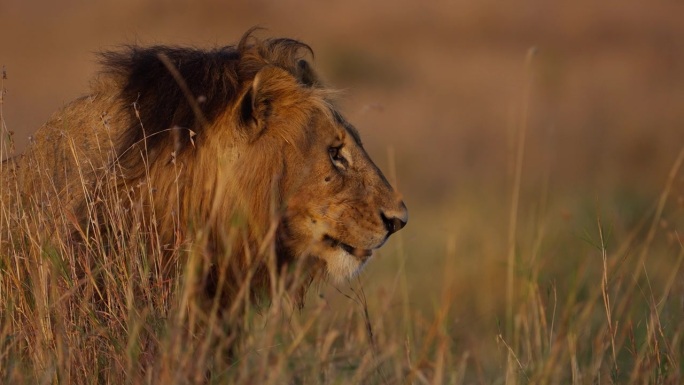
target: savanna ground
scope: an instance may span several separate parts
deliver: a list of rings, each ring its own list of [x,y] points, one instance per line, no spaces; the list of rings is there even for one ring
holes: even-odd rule
[[[293,312],[286,299],[247,319],[251,332],[236,362],[229,365],[214,356],[211,344],[188,345],[178,326],[194,312],[173,312],[184,282],[146,287],[133,278],[155,273],[122,255],[108,266],[111,302],[102,317],[73,297],[85,285],[59,273],[69,254],[37,238],[18,254],[2,255],[0,281],[0,383],[164,383],[204,381],[204,366],[213,367],[212,383],[439,384],[480,383],[681,383],[684,379],[684,233],[684,171],[680,170],[684,140],[684,5],[679,2],[473,2],[331,2],[312,4],[296,1],[223,4],[217,1],[59,3],[4,0],[0,5],[0,60],[8,76],[3,80],[2,129],[12,131],[17,152],[25,146],[31,133],[60,105],[84,92],[96,67],[93,52],[129,42],[210,45],[233,43],[252,24],[268,27],[266,35],[298,37],[314,46],[318,70],[337,86],[347,90],[342,107],[361,132],[369,152],[402,191],[410,211],[410,224],[384,247],[359,279],[348,285],[325,285],[311,289],[305,310]],[[31,213],[3,207],[15,220]],[[9,151],[3,130],[3,159]]]

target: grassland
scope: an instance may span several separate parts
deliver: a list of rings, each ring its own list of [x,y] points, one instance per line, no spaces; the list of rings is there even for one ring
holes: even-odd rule
[[[192,303],[192,273],[170,280],[141,254],[137,237],[129,236],[116,253],[100,253],[104,260],[85,278],[71,273],[78,256],[62,242],[45,234],[69,222],[64,212],[46,215],[43,207],[17,206],[2,198],[0,242],[8,243],[10,223],[23,229],[0,254],[0,383],[91,383],[172,384],[208,382],[238,384],[679,384],[684,382],[684,176],[681,151],[684,144],[684,50],[680,3],[625,1],[619,7],[587,1],[549,3],[541,1],[463,3],[459,2],[339,3],[309,4],[287,1],[256,7],[249,4],[229,6],[210,1],[173,5],[121,2],[56,9],[47,4],[35,8],[9,0],[0,32],[0,64],[7,64],[8,78],[3,81],[1,158],[20,152],[32,131],[65,101],[85,92],[87,79],[96,71],[92,52],[125,42],[226,45],[255,23],[267,26],[273,34],[300,37],[314,47],[318,68],[335,84],[349,89],[342,103],[350,121],[357,125],[372,156],[387,174],[394,175],[411,213],[410,224],[382,249],[359,279],[344,285],[324,284],[310,289],[304,310],[294,310],[285,287],[275,289],[273,303],[239,320],[248,331],[239,353],[227,360],[220,348],[233,339],[221,321],[212,321],[212,310]],[[192,272],[199,262],[191,249],[178,259],[179,268]],[[14,185],[2,183],[0,194],[18,194]],[[533,44],[538,51],[530,61],[525,55]],[[107,286],[105,306],[97,288]]]

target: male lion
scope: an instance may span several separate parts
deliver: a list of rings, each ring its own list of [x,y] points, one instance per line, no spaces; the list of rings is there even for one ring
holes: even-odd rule
[[[20,195],[17,205],[33,205],[54,218],[64,218],[64,233],[52,235],[88,249],[116,250],[116,243],[134,232],[145,234],[149,253],[168,254],[193,247],[201,239],[200,252],[212,262],[204,277],[207,292],[228,305],[248,279],[251,292],[264,291],[273,283],[273,277],[288,272],[286,268],[306,260],[303,268],[309,277],[328,276],[337,281],[353,277],[384,242],[407,223],[407,208],[365,151],[357,131],[335,108],[329,99],[334,92],[324,86],[301,53],[311,52],[310,47],[293,39],[257,39],[249,32],[235,45],[207,51],[163,46],[144,48],[132,46],[102,55],[103,70],[93,83],[92,92],[68,104],[38,131],[24,155],[5,163],[3,180],[13,179]],[[276,261],[264,257],[271,249]]]

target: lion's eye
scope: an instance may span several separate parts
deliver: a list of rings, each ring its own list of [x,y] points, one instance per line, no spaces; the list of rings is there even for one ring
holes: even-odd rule
[[[338,147],[330,147],[328,150],[331,160],[335,161],[339,159],[340,155],[340,148]]]
[[[347,161],[341,153],[341,146],[337,147],[330,147],[328,150],[329,155],[332,162],[336,167],[341,168],[346,168],[347,164]]]

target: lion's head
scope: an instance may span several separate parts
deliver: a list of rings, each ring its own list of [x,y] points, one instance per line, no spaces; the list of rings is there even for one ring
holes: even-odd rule
[[[337,280],[349,278],[359,271],[371,256],[374,250],[382,246],[389,236],[403,227],[407,221],[407,211],[404,204],[363,148],[359,135],[353,126],[346,122],[342,116],[325,106],[320,109],[313,109],[308,122],[301,128],[308,132],[309,141],[305,141],[302,148],[290,154],[290,164],[298,165],[288,173],[286,183],[292,183],[292,190],[287,193],[286,208],[281,227],[291,249],[297,255],[311,254],[325,261],[328,274]]]
[[[187,169],[179,198],[172,183],[159,187],[170,199],[183,199],[185,220],[216,222],[215,229],[225,229],[224,223],[237,216],[247,219],[250,234],[255,238],[264,237],[276,210],[278,219],[278,253],[282,260],[313,256],[324,262],[328,275],[337,280],[352,277],[391,234],[401,229],[407,221],[407,210],[398,193],[394,190],[363,148],[358,132],[337,110],[331,100],[334,91],[324,85],[301,54],[311,50],[305,44],[289,39],[256,40],[249,32],[236,47],[228,47],[211,52],[157,47],[144,49],[136,48],[105,55],[105,64],[109,72],[117,76],[122,87],[123,108],[131,115],[132,126],[123,136],[118,152],[134,154],[120,161],[129,165],[135,178],[143,174],[138,152],[129,150],[143,139],[138,117],[144,128],[148,146],[154,147],[158,154],[173,152]],[[152,174],[170,183],[168,162],[157,162]],[[183,127],[192,129],[192,134],[173,135],[164,133],[169,127]],[[196,98],[198,104],[188,103],[188,98]],[[165,205],[156,210],[165,211]],[[218,209],[220,214],[211,216]]]

